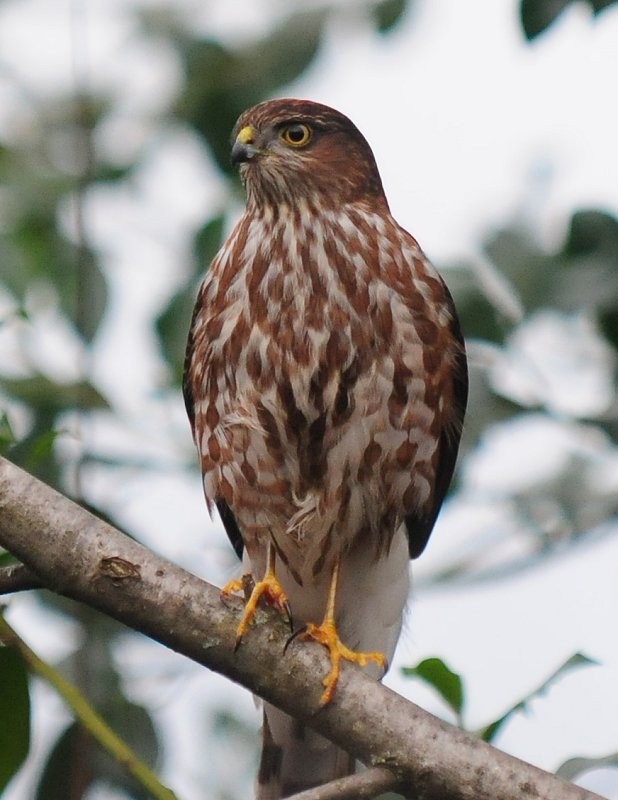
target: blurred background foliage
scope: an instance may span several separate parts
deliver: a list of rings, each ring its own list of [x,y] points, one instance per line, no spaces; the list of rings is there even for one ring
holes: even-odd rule
[[[424,581],[495,580],[506,571],[521,570],[586,537],[599,536],[618,511],[616,486],[599,479],[599,461],[617,459],[618,405],[613,387],[618,339],[618,221],[601,209],[583,208],[571,216],[563,243],[548,253],[520,220],[486,237],[477,263],[441,264],[459,310],[470,351],[472,389],[462,457],[452,492],[455,498],[475,492],[474,473],[484,443],[500,435],[503,425],[545,418],[574,436],[580,445],[566,448],[558,467],[545,476],[497,493],[511,504],[514,523],[503,535],[520,539],[515,553],[502,557],[499,534],[489,545],[480,532],[475,546]],[[95,500],[88,490],[88,479],[95,468],[196,471],[197,463],[187,438],[162,468],[160,457],[114,455],[88,438],[90,420],[127,420],[107,381],[98,379],[97,358],[117,297],[108,251],[86,221],[92,198],[134,191],[148,148],[119,158],[98,146],[106,127],[120,111],[111,96],[85,89],[78,73],[72,91],[53,98],[22,96],[36,124],[0,142],[0,341],[0,447],[4,455],[118,524],[113,505]],[[171,4],[135,9],[133,23],[141,38],[162,44],[174,57],[179,75],[177,88],[149,121],[152,139],[177,130],[207,152],[225,187],[216,213],[186,234],[175,286],[167,286],[148,320],[160,368],[153,379],[153,396],[179,404],[183,353],[196,287],[239,207],[241,193],[228,161],[230,131],[241,110],[278,92],[309,68],[319,51],[332,7],[327,1],[310,10],[290,10],[274,27],[237,45],[200,37]],[[99,710],[151,765],[161,760],[162,737],[148,708],[129,699],[122,680],[122,660],[114,657],[122,629],[115,622],[45,592],[37,601],[70,624],[78,648],[60,667],[85,691]],[[147,796],[69,720],[38,755],[36,800]],[[0,718],[13,720],[11,747],[0,732],[0,792],[28,750],[28,698],[16,709],[17,688],[7,695],[4,686],[23,686],[23,666],[0,650]],[[579,410],[569,399],[571,389],[555,377],[551,361],[556,358],[592,364],[599,374],[599,401]],[[230,711],[222,710],[202,734],[245,753],[250,774],[257,740]],[[521,0],[521,29],[530,41],[549,28],[571,0]],[[462,682],[437,659],[408,673],[434,686],[460,718]],[[364,5],[378,38],[391,35],[409,5],[405,0],[385,0]],[[555,352],[543,343],[548,330],[564,346]],[[595,15],[612,3],[588,0]],[[235,798],[224,786],[208,797]],[[541,342],[531,364],[531,341]],[[52,353],[60,348],[66,358],[57,360]],[[583,759],[582,769],[595,764]]]

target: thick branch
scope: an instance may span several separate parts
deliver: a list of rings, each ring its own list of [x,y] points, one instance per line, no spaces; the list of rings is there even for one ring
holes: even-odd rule
[[[389,767],[406,786],[406,793],[429,800],[520,800],[523,796],[548,800],[592,800],[599,797],[499,751],[422,710],[349,665],[344,665],[335,698],[326,708],[318,709],[322,682],[317,678],[328,670],[326,656],[319,647],[296,642],[283,653],[288,631],[282,620],[262,611],[238,651],[234,653],[235,629],[239,617],[240,602],[228,608],[220,602],[218,589],[164,560],[8,462],[0,458],[0,543],[28,566],[48,588],[92,606],[239,683],[313,727],[368,765]]]

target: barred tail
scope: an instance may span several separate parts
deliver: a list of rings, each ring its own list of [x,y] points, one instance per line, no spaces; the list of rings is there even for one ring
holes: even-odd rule
[[[268,704],[264,704],[263,745],[257,782],[256,800],[279,800],[300,791],[318,786],[340,777],[354,773],[354,758],[326,739],[283,712]]]

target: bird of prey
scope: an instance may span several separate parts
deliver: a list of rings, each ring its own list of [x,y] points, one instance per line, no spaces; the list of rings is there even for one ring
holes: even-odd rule
[[[374,156],[365,138],[346,116],[322,104],[293,98],[263,102],[242,114],[233,130],[231,155],[246,189],[246,209],[209,267],[198,294],[186,354],[184,396],[201,464],[208,509],[217,508],[236,552],[243,557],[255,584],[237,633],[245,636],[260,597],[290,613],[295,623],[303,626],[302,638],[315,640],[329,649],[331,670],[323,679],[322,703],[328,703],[335,693],[341,658],[357,662],[379,679],[396,646],[409,587],[408,558],[418,557],[425,547],[453,474],[467,398],[467,358],[450,292],[417,243],[391,216]],[[354,771],[351,756],[266,703],[263,730],[264,745],[257,784],[258,800],[274,800]],[[401,155],[410,145],[407,130],[404,141],[397,139]],[[241,583],[231,582],[223,593],[238,589]]]

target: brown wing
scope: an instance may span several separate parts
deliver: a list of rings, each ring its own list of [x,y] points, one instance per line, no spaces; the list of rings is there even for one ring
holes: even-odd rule
[[[411,559],[419,557],[425,548],[451,481],[457,457],[468,396],[468,373],[465,346],[458,318],[456,317],[450,294],[445,286],[446,293],[453,310],[453,319],[451,330],[453,337],[460,345],[456,352],[456,357],[452,369],[453,393],[452,399],[453,407],[453,417],[448,427],[444,426],[440,432],[438,451],[438,464],[432,505],[427,515],[409,514],[405,520],[409,543],[409,553]]]
[[[195,321],[200,308],[199,296],[194,310],[190,328],[185,356],[182,388],[185,406],[193,434],[195,438],[195,416],[194,397],[192,383],[191,363],[195,346],[193,333]],[[215,503],[229,539],[239,559],[243,557],[243,539],[235,518],[230,508],[224,500],[216,500]]]

